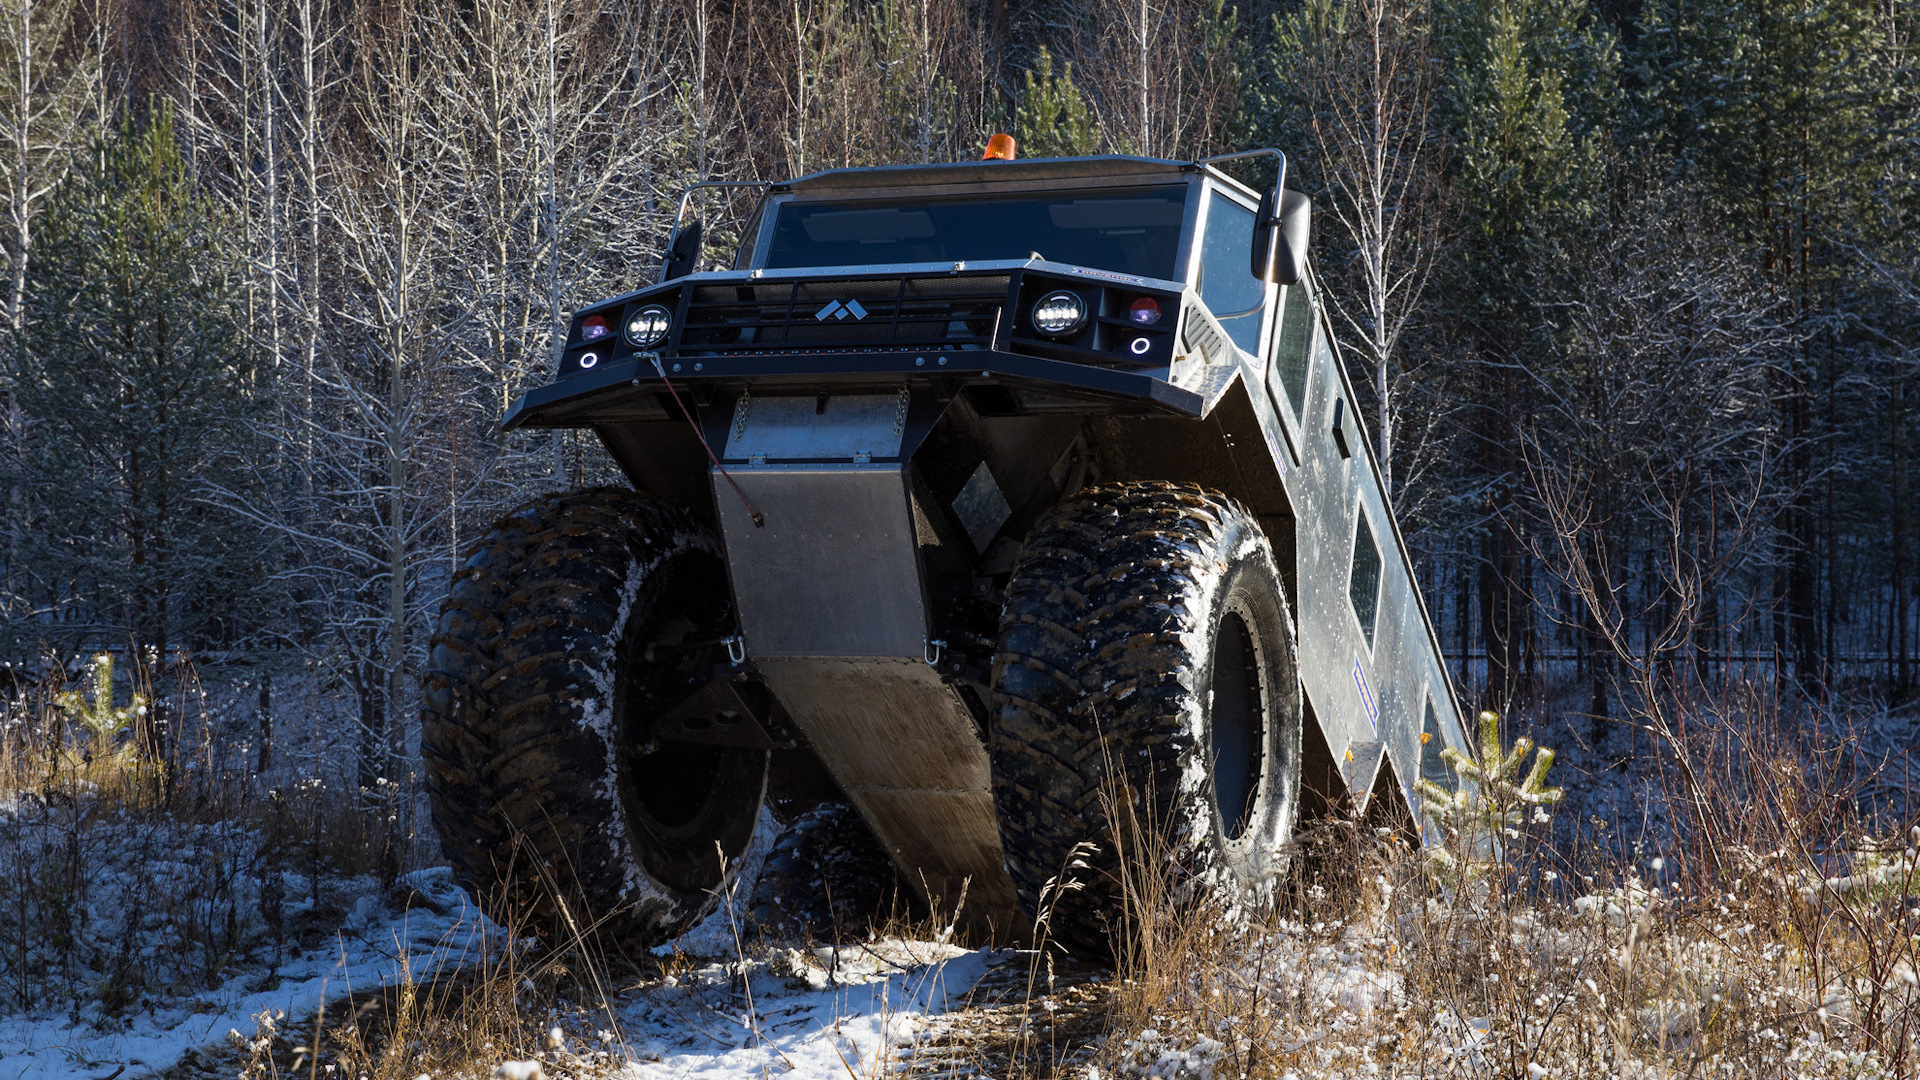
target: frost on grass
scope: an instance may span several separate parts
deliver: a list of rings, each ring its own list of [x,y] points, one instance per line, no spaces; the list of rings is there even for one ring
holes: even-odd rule
[[[323,998],[458,964],[467,940],[486,926],[444,867],[401,874],[386,888],[372,875],[331,867],[324,858],[303,863],[271,827],[236,821],[193,822],[105,804],[96,793],[82,791],[69,800],[14,799],[0,828],[0,862],[5,864],[4,960],[0,962],[0,1072],[10,1077],[61,1077],[98,1064],[103,1072],[132,1063],[158,1070],[231,1031],[256,1033],[261,1014],[310,1015]]]
[[[1445,862],[1387,841],[1355,821],[1322,824],[1323,840],[1273,917],[1250,925],[1203,909],[1147,916],[1116,1000],[1117,1026],[1097,1068],[1103,1074],[1162,1078],[1385,1076],[1838,1078],[1912,1076],[1920,1024],[1915,857],[1920,837],[1909,831],[1811,843],[1791,833],[1798,819],[1745,814],[1729,799],[1715,828],[1726,843],[1679,872],[1661,855],[1631,865],[1580,861],[1551,846],[1543,817],[1557,801],[1540,765],[1520,779],[1521,744],[1508,749],[1494,739],[1464,791],[1435,793],[1428,806],[1446,839]],[[1756,845],[1752,822],[1786,822],[1785,841]]]
[[[640,1080],[698,1075],[713,1080],[753,1080],[768,1075],[793,1075],[802,1079],[888,1075],[910,1062],[927,1035],[929,1018],[956,1005],[996,959],[995,954],[927,941],[884,937],[855,945],[812,948],[778,946],[723,962],[683,961],[657,981],[623,994],[618,1007],[633,1059],[625,1074]]]

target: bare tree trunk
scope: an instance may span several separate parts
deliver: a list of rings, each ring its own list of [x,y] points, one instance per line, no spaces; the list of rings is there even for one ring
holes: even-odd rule
[[[265,264],[269,371],[277,389],[281,374],[282,359],[279,185],[279,152],[277,118],[276,72],[268,30],[270,17],[267,0],[259,0],[254,19],[254,57],[258,67],[259,114],[261,126],[262,195],[264,200],[264,218],[260,240]]]
[[[1149,0],[1139,0],[1137,23],[1135,29],[1138,51],[1135,73],[1139,106],[1137,144],[1139,155],[1153,155],[1149,90],[1149,44],[1150,38],[1149,19],[1150,13]]]
[[[304,261],[298,296],[302,318],[302,387],[300,397],[301,462],[302,494],[308,498],[313,496],[314,434],[317,428],[313,421],[321,331],[321,224],[323,215],[319,152],[322,126],[318,61],[321,27],[315,13],[315,0],[298,0],[296,12],[300,37],[298,140],[304,205],[301,210],[306,226]]]
[[[75,0],[3,0],[0,22],[0,125],[4,125],[4,150],[0,150],[0,178],[4,178],[6,209],[4,294],[0,294],[0,350],[13,350],[25,325],[25,303],[31,276],[31,253],[35,224],[43,203],[66,170],[67,157],[74,152],[89,100],[100,82],[98,54],[88,48],[60,63],[55,54],[69,45],[79,12]],[[5,580],[0,582],[0,615],[22,591],[22,532],[28,520],[27,494],[15,470],[8,470]],[[28,422],[11,387],[16,356],[0,352],[0,439],[0,457],[21,460]]]
[[[1890,453],[1892,460],[1892,498],[1891,543],[1893,595],[1889,629],[1893,671],[1894,699],[1897,703],[1908,698],[1912,690],[1908,617],[1910,606],[1907,544],[1910,509],[1909,505],[1905,394],[1906,376],[1903,368],[1892,379],[1890,406]]]

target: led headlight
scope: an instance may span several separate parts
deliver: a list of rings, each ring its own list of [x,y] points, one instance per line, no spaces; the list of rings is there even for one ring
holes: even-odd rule
[[[626,323],[625,335],[630,344],[637,348],[649,348],[659,343],[666,337],[671,325],[671,314],[666,308],[656,305],[650,305],[634,311]]]
[[[1071,291],[1059,290],[1043,295],[1032,309],[1031,317],[1034,327],[1044,334],[1059,337],[1067,336],[1081,328],[1088,318],[1088,307],[1079,295]]]

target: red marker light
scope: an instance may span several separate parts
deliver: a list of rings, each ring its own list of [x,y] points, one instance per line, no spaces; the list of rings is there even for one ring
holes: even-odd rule
[[[611,332],[608,322],[602,316],[596,315],[583,320],[581,332],[583,340],[591,342],[606,336]]]
[[[1154,325],[1160,320],[1162,313],[1158,301],[1151,297],[1142,297],[1137,299],[1130,305],[1128,316],[1131,322],[1137,325],[1146,326]]]

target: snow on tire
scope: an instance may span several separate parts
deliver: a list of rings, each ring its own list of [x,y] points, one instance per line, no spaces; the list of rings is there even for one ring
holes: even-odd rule
[[[566,938],[594,926],[610,940],[651,945],[680,933],[711,908],[723,879],[722,851],[730,864],[750,842],[766,787],[765,751],[658,740],[648,730],[651,718],[704,678],[733,623],[724,567],[714,539],[680,513],[623,489],[606,488],[539,498],[508,515],[474,548],[443,603],[423,695],[422,748],[431,814],[454,873],[498,919],[530,913],[542,931]]]
[[[1173,891],[1191,898],[1205,892],[1244,913],[1268,899],[1284,871],[1300,789],[1301,702],[1291,616],[1270,545],[1253,516],[1221,494],[1191,485],[1137,482],[1086,489],[1058,505],[1032,530],[1010,580],[993,671],[994,703],[989,745],[1002,843],[1019,896],[1032,915],[1047,891],[1051,937],[1092,953],[1109,949],[1120,912],[1119,859],[1106,807],[1117,794],[1132,798],[1128,817],[1157,829],[1175,855]]]

